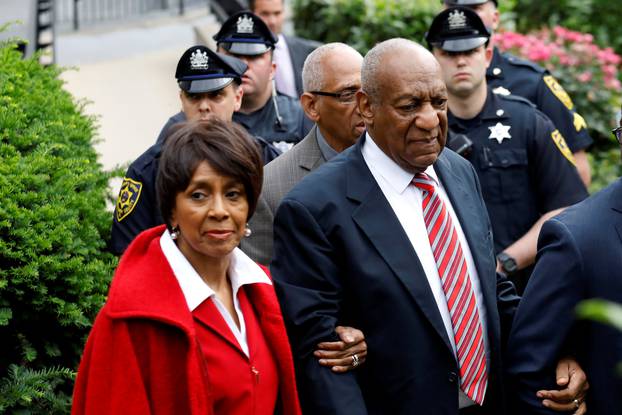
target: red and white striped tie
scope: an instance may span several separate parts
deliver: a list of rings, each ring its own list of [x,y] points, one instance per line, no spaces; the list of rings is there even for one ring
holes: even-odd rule
[[[451,217],[443,201],[436,192],[432,179],[424,173],[418,173],[413,180],[413,184],[423,191],[423,213],[429,239],[446,299],[452,323],[459,367],[462,391],[477,404],[482,405],[487,382],[486,360],[482,326],[465,259],[459,239]]]

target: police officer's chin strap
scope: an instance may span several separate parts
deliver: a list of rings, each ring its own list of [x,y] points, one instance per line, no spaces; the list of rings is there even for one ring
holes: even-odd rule
[[[272,102],[275,110],[276,118],[275,124],[277,128],[278,131],[282,132],[286,132],[288,130],[284,127],[283,123],[283,119],[280,114],[277,101],[277,94],[275,82],[276,81],[272,80]]]

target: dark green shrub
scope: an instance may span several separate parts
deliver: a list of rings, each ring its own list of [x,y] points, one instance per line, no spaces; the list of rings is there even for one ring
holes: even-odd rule
[[[93,149],[94,121],[83,114],[82,109],[62,87],[58,67],[41,67],[36,58],[23,60],[13,44],[0,44],[0,340],[0,412],[49,413],[68,413],[72,384],[71,379],[79,361],[85,338],[95,314],[103,304],[116,259],[106,251],[111,213],[106,211],[108,174],[103,172]]]
[[[294,0],[294,23],[297,33],[301,36],[324,42],[343,42],[352,46],[364,54],[378,42],[395,37],[403,37],[422,43],[425,33],[434,16],[440,11],[441,5],[438,0]]]

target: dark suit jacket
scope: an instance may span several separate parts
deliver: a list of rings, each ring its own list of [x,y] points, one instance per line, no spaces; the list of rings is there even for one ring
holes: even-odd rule
[[[288,36],[284,35],[292,63],[295,79],[296,90],[299,97],[303,93],[302,80],[302,70],[306,57],[314,50],[322,44],[315,41],[297,37],[295,36]]]
[[[422,267],[406,234],[363,159],[361,149],[365,139],[361,138],[357,144],[304,178],[282,201],[275,216],[275,240],[272,270],[293,350],[303,411],[309,414],[411,414],[441,415],[458,413],[458,368],[437,306]],[[486,395],[486,405],[492,413],[501,414],[500,361],[501,320],[512,315],[517,301],[513,286],[506,279],[496,279],[491,230],[476,175],[469,162],[449,150],[444,150],[434,167],[446,189],[466,234],[480,278],[488,321],[487,332],[490,341],[489,386]],[[351,325],[364,331],[368,347],[367,363],[355,372],[336,374],[318,364],[312,353],[318,342],[335,339],[334,329],[337,324]],[[503,315],[497,311],[498,296],[504,299],[499,301]]]
[[[266,165],[264,169],[263,185],[261,194],[254,214],[249,223],[249,227],[252,231],[252,235],[241,241],[240,248],[255,261],[266,265],[270,263],[272,257],[273,237],[273,219],[277,208],[282,199],[299,181],[313,170],[326,162],[317,141],[317,126],[314,126],[304,139],[288,151]]]
[[[613,328],[599,323],[575,320],[574,310],[579,302],[588,298],[599,298],[622,303],[622,180],[618,180],[610,186],[545,223],[540,233],[537,263],[518,310],[510,339],[507,365],[512,376],[513,390],[517,392],[519,413],[550,414],[554,413],[542,407],[535,397],[535,390],[554,388],[555,380],[552,374],[558,359],[565,353],[573,353],[586,373],[590,384],[587,403],[589,415],[622,414],[620,395],[622,391],[622,380],[616,372],[616,365],[622,361],[622,334]]]

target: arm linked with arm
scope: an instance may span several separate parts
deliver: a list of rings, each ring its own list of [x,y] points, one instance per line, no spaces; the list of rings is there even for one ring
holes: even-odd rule
[[[286,198],[279,207],[275,216],[274,227],[274,252],[271,269],[292,348],[294,359],[296,363],[297,378],[303,411],[307,413],[338,414],[366,414],[366,408],[354,373],[336,373],[320,365],[313,353],[319,342],[338,340],[335,332],[343,300],[342,275],[337,263],[335,250],[311,212],[300,202]]]

